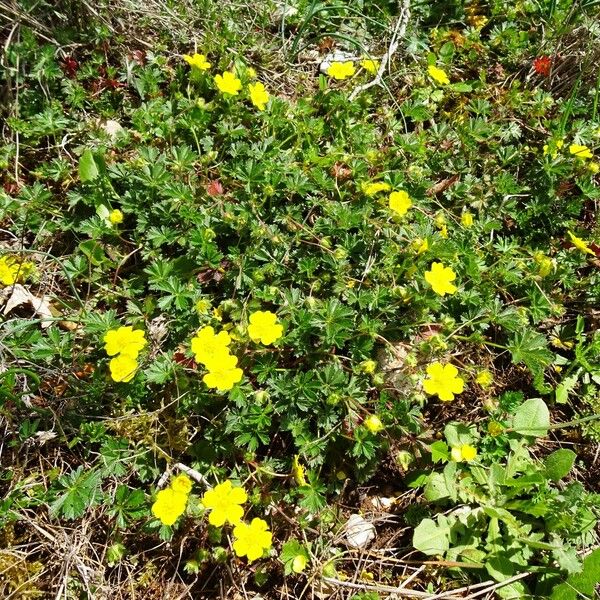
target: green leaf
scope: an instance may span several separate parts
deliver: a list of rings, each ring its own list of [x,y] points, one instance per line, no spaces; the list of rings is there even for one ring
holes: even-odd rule
[[[555,482],[560,480],[568,474],[573,466],[577,455],[572,450],[566,449],[559,449],[547,456],[544,462],[545,466],[545,474],[548,479]]]
[[[548,407],[542,399],[538,398],[526,400],[516,411],[513,420],[512,427],[514,431],[524,436],[531,437],[542,437],[546,435],[550,424],[550,417]]]
[[[296,540],[290,540],[283,545],[279,558],[279,559],[284,565],[284,574],[289,575],[293,573],[300,573],[309,562],[310,558],[309,553],[306,547]]]
[[[439,440],[431,444],[431,457],[433,462],[435,463],[448,461],[450,457],[448,445],[444,441]]]
[[[549,350],[547,346],[547,340],[543,334],[525,328],[523,331],[517,332],[507,346],[508,350],[511,352],[513,364],[518,364],[522,363],[526,365],[532,373],[534,377],[534,384],[539,391],[544,391],[539,388],[544,388],[543,379],[544,369],[554,360],[554,353]]]
[[[569,377],[566,377],[561,383],[556,386],[555,394],[556,402],[563,404],[568,402],[568,398],[569,394],[575,387],[578,381],[579,373],[577,373]]]
[[[582,562],[579,560],[576,549],[571,546],[563,545],[561,547],[554,549],[552,553],[560,568],[570,574],[580,573],[583,568]]]
[[[429,478],[424,490],[424,496],[427,501],[434,502],[441,499],[448,498],[451,496],[450,490],[448,489],[444,475],[440,473],[432,473]]]
[[[58,483],[65,491],[50,505],[50,514],[53,516],[63,516],[68,519],[74,519],[82,516],[87,508],[93,504],[99,495],[101,490],[100,484],[102,476],[101,472],[97,471],[84,472],[84,467],[80,466],[70,474],[59,478]]]
[[[596,585],[600,580],[600,549],[596,549],[591,554],[587,556],[583,562],[583,569],[578,573],[570,575],[566,581],[554,588],[551,596],[551,600],[581,600],[586,597],[594,598]]]
[[[449,549],[450,545],[450,527],[446,524],[440,525],[431,519],[424,519],[415,529],[413,535],[413,547],[425,554],[430,556],[435,555],[441,555]]]
[[[95,266],[100,266],[106,258],[103,248],[97,241],[93,240],[87,240],[79,244],[79,248],[82,252],[88,259],[91,264]]]
[[[99,170],[91,150],[87,148],[80,157],[78,169],[81,182],[87,182],[95,180],[99,175]]]

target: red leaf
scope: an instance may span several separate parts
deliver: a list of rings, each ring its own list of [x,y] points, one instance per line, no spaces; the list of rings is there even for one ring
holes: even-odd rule
[[[552,65],[552,59],[548,56],[541,56],[534,59],[533,63],[533,67],[536,73],[541,75],[545,77],[549,76]]]
[[[222,185],[219,180],[211,180],[208,184],[206,189],[209,196],[213,197],[225,194],[224,193],[224,190]]]

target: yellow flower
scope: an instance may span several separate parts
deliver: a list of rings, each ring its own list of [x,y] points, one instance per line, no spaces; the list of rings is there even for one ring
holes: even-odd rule
[[[569,147],[570,154],[574,155],[578,158],[583,159],[590,159],[594,157],[590,149],[586,145],[571,144]]]
[[[564,145],[564,140],[560,140],[552,141],[551,139],[550,143],[543,146],[543,154],[546,155],[550,154],[552,159],[556,159],[558,155],[559,151]]]
[[[439,399],[443,401],[453,401],[454,395],[462,393],[464,389],[464,380],[458,376],[458,369],[451,364],[443,365],[436,361],[427,367],[427,372],[429,379],[423,380],[423,387],[426,393],[432,395],[438,395]]]
[[[477,375],[475,380],[480,386],[484,388],[488,388],[493,382],[493,375],[489,370],[485,369],[480,371]]]
[[[156,499],[151,508],[152,514],[157,518],[165,525],[171,526],[185,511],[188,495],[181,492],[176,491],[170,488],[158,491]]]
[[[0,283],[5,286],[13,285],[18,282],[23,280],[33,271],[33,263],[26,261],[19,262],[19,260],[13,257],[7,256],[2,256],[0,259]]]
[[[381,191],[389,191],[391,188],[390,184],[383,182],[374,182],[370,183],[363,183],[362,189],[366,196],[371,197]]]
[[[192,481],[186,474],[180,474],[173,478],[170,486],[172,490],[188,495],[192,489]]]
[[[337,80],[342,80],[355,74],[355,69],[352,61],[340,62],[335,61],[331,63],[327,70],[327,74]]]
[[[232,389],[233,385],[241,381],[243,374],[242,369],[236,367],[238,361],[237,357],[230,354],[225,354],[221,355],[217,355],[205,365],[209,371],[203,378],[203,382],[210,388],[214,388],[219,392],[223,392]]]
[[[393,191],[389,196],[389,207],[400,216],[405,215],[410,207],[412,206],[412,202],[407,192],[405,191]]]
[[[376,433],[382,430],[384,427],[380,419],[375,415],[371,415],[365,419],[363,423],[368,430],[373,433]]]
[[[211,510],[208,520],[210,524],[219,527],[228,522],[233,525],[239,523],[243,515],[244,511],[241,505],[245,503],[247,499],[247,495],[244,489],[238,486],[234,487],[231,481],[227,480],[211,489],[207,490],[203,496],[201,501],[204,507]]]
[[[476,458],[477,454],[477,449],[473,446],[468,444],[464,444],[459,447],[453,447],[451,450],[451,457],[453,461],[460,462],[468,462],[472,461]]]
[[[250,98],[253,105],[260,111],[264,110],[269,99],[269,95],[264,86],[260,81],[256,83],[247,85],[250,92]]]
[[[270,345],[281,337],[283,333],[283,326],[277,323],[276,324],[277,316],[269,311],[257,311],[250,315],[248,329],[248,336],[255,342],[260,342],[265,345]]]
[[[369,74],[375,75],[378,70],[380,65],[380,61],[372,59],[364,58],[360,63],[361,67],[363,67]]]
[[[472,227],[474,220],[473,214],[467,211],[468,212],[463,212],[461,218],[461,223],[463,227],[468,228]]]
[[[210,307],[210,301],[206,299],[200,299],[196,302],[195,307],[196,311],[200,314],[206,314],[208,311]]]
[[[122,223],[124,219],[124,216],[121,210],[117,209],[113,209],[109,214],[108,219],[110,223],[114,225]]]
[[[431,64],[428,68],[428,75],[438,83],[444,85],[451,83],[445,71]]]
[[[118,354],[122,355],[126,355],[134,359],[136,359],[140,351],[145,347],[146,343],[145,335],[143,330],[135,330],[130,326],[122,326],[116,329],[110,330],[106,333],[103,339],[105,343],[105,351],[110,357]]]
[[[377,367],[377,362],[373,360],[364,360],[360,365],[360,370],[364,373],[369,374],[373,374],[375,371]]]
[[[570,341],[564,341],[557,337],[558,336],[553,336],[550,340],[551,345],[557,348],[568,350],[572,349],[574,345],[574,342]]]
[[[446,294],[453,294],[458,290],[451,282],[457,277],[451,267],[446,267],[440,262],[434,262],[431,266],[431,270],[426,272],[424,276],[426,281],[430,284],[434,292],[442,296]]]
[[[540,252],[536,252],[534,255],[534,260],[538,265],[538,273],[541,277],[545,277],[551,273],[554,270],[555,266],[554,260]]]
[[[429,248],[428,239],[423,239],[417,238],[412,242],[411,247],[416,252],[418,256],[426,252]]]
[[[304,486],[308,484],[305,477],[305,470],[304,466],[300,463],[299,459],[299,455],[294,455],[292,463],[292,474],[298,486]]]
[[[593,174],[597,174],[600,170],[600,163],[595,161],[588,163],[588,170]]]
[[[224,71],[222,75],[221,74],[217,74],[214,79],[216,85],[220,92],[224,94],[234,95],[238,94],[242,87],[242,83],[240,79],[232,72],[228,71]]]
[[[229,354],[228,347],[231,341],[231,337],[227,332],[223,330],[216,335],[213,326],[205,326],[199,330],[191,340],[191,349],[195,356],[196,362],[206,365],[223,356]]]
[[[249,563],[259,558],[271,547],[272,541],[272,534],[268,529],[268,524],[263,520],[259,518],[254,518],[250,524],[240,523],[234,528],[233,533],[235,540],[233,544],[233,549],[238,557],[247,556]]]
[[[191,56],[187,54],[183,55],[184,60],[192,67],[202,71],[206,71],[211,67],[211,63],[207,62],[205,54],[196,53]]]
[[[116,382],[128,382],[132,380],[138,367],[136,359],[129,355],[125,354],[120,354],[110,361],[109,366],[112,379]]]
[[[588,245],[585,241],[580,238],[576,236],[570,231],[567,232],[571,240],[571,243],[579,250],[584,253],[595,255],[594,250],[590,249]]]
[[[292,562],[292,571],[295,573],[301,573],[306,567],[307,563],[307,559],[305,555],[301,554],[295,556]]]

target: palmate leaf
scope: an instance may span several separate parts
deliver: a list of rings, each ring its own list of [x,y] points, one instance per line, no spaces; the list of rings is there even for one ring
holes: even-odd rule
[[[544,369],[554,360],[554,353],[549,350],[547,344],[547,340],[543,334],[527,329],[522,330],[522,331],[515,333],[512,339],[507,346],[508,349],[511,353],[513,364],[524,364],[528,367],[532,374],[534,379],[534,385],[540,393],[547,393],[552,389],[543,382]]]
[[[85,471],[83,466],[79,466],[76,470],[69,474],[59,478],[58,483],[62,488],[64,492],[50,505],[50,512],[52,516],[62,516],[68,519],[74,519],[83,515],[86,509],[94,503],[101,493],[101,487],[102,473],[99,471]]]

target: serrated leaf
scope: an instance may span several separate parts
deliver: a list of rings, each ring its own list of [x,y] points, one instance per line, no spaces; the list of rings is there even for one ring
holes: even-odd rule
[[[62,516],[68,519],[74,519],[82,516],[87,508],[93,504],[99,495],[101,490],[100,486],[102,477],[101,473],[97,471],[84,472],[84,468],[81,466],[68,475],[61,477],[58,482],[65,490],[50,506],[50,512],[52,516]]]
[[[562,448],[564,449],[559,449],[547,456],[544,462],[545,464],[545,474],[548,479],[555,482],[560,480],[568,474],[573,466],[577,455],[571,450]]]
[[[547,340],[543,334],[525,328],[523,331],[517,332],[507,346],[508,349],[511,353],[513,364],[525,364],[533,374],[536,387],[545,387],[543,383],[543,373],[545,368],[550,365],[554,358],[554,353],[549,350],[547,346]]]
[[[513,418],[512,427],[514,431],[524,436],[531,437],[542,437],[546,435],[550,424],[550,416],[548,408],[544,401],[539,398],[534,398],[526,401],[517,409]]]
[[[434,463],[436,463],[444,461],[448,461],[450,457],[448,445],[444,441],[439,440],[431,444],[431,458]]]
[[[586,597],[594,597],[596,584],[600,581],[600,549],[596,549],[584,559],[582,570],[578,573],[570,575],[565,582],[555,587],[551,595],[551,600],[580,600]]]
[[[570,574],[575,574],[581,572],[583,568],[583,564],[579,559],[575,548],[568,546],[561,546],[561,547],[554,549],[552,553],[560,568]]]

